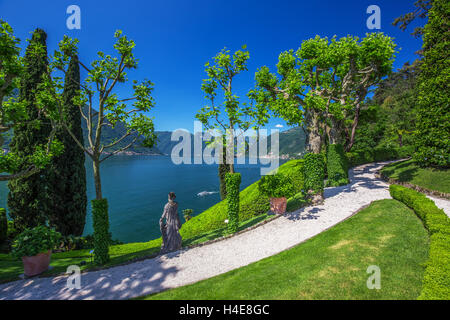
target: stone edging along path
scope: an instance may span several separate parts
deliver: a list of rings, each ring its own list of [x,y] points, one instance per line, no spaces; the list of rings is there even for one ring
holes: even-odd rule
[[[325,201],[321,206],[305,207],[272,220],[256,228],[223,240],[205,245],[186,249],[153,258],[102,270],[85,272],[81,276],[81,289],[67,289],[67,275],[60,275],[53,278],[36,278],[16,281],[0,285],[0,300],[15,299],[126,299],[149,294],[193,283],[230,271],[284,251],[316,235],[348,218],[375,200],[390,198],[388,184],[375,176],[375,172],[390,161],[357,166],[350,171],[350,184],[344,186],[325,189]]]

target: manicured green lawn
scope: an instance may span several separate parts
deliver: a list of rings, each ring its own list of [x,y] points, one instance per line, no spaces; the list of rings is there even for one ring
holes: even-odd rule
[[[147,242],[139,243],[132,243],[110,246],[110,252],[111,260],[103,268],[125,263],[131,260],[152,257],[158,254],[161,246],[161,238]],[[83,270],[100,268],[91,262],[91,257],[90,250],[75,250],[61,253],[56,253],[52,255],[51,264],[52,269],[43,274],[43,276],[57,274],[66,272],[68,266],[73,265],[79,265],[82,271]],[[13,258],[7,254],[0,254],[0,283],[19,279],[19,275],[23,274],[23,266],[21,261]],[[222,228],[209,232],[205,233],[195,237],[183,240],[183,246],[188,246],[198,244],[227,235],[227,228]],[[273,216],[264,214],[239,223],[239,230],[243,230],[267,219]],[[84,260],[86,265],[80,265]]]
[[[239,269],[193,284],[146,297],[146,299],[416,299],[420,293],[424,269],[423,264],[428,257],[429,237],[421,222],[412,211],[403,204],[395,200],[382,200],[374,202],[368,207],[349,219],[305,242],[289,250]],[[381,270],[381,290],[368,290],[366,283],[370,275],[366,272],[369,265],[377,265]]]
[[[223,200],[183,224],[180,232],[183,238],[183,246],[193,245],[224,236],[227,232],[225,220],[227,216],[227,202]],[[269,198],[260,194],[257,181],[240,192],[240,210],[239,217],[241,221],[239,230],[245,229],[270,217],[266,214],[269,210]],[[142,243],[133,243],[110,246],[111,261],[103,267],[109,267],[127,262],[131,260],[152,257],[159,253],[161,245],[161,239],[157,239]],[[91,258],[90,250],[75,250],[70,252],[52,254],[52,269],[43,274],[43,276],[64,273],[69,265],[79,265],[82,270],[99,268],[90,262]],[[0,253],[0,283],[15,280],[23,273],[22,262],[14,259],[9,255]],[[279,167],[279,172],[289,175],[294,181],[296,191],[300,192],[303,187],[303,160],[290,160]],[[300,193],[288,202],[288,210],[294,210],[306,203]],[[84,266],[79,264],[85,262]]]
[[[405,161],[399,162],[388,165],[382,169],[382,173],[389,178],[395,179],[401,182],[407,182],[424,188],[441,192],[450,193],[450,170],[431,168],[421,168],[412,160]]]

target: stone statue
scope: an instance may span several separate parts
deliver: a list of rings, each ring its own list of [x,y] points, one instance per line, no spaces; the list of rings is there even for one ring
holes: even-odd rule
[[[179,230],[181,228],[181,224],[180,219],[178,213],[178,203],[173,200],[177,197],[174,192],[170,192],[168,198],[168,203],[165,205],[163,213],[160,220],[160,228],[163,240],[161,249],[161,253],[165,253],[181,249],[182,245],[182,239]]]

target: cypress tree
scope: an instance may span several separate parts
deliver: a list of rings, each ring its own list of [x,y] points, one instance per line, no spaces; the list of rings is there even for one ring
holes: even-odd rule
[[[51,194],[51,207],[48,213],[50,225],[55,227],[57,231],[64,235],[71,235],[80,236],[83,232],[85,224],[87,199],[86,192],[86,184],[85,155],[83,151],[74,141],[66,129],[60,128],[57,133],[56,138],[64,144],[64,153],[53,160],[49,170],[50,179],[52,182],[50,196]],[[72,100],[77,94],[80,89],[80,72],[79,68],[78,57],[74,56],[71,60],[65,78],[65,83],[63,95],[63,100],[64,104],[63,113],[64,118],[69,128],[79,141],[83,141],[83,135],[81,123],[81,114],[78,106],[75,106]]]
[[[448,90],[448,85],[450,81],[450,61],[448,58],[448,53],[450,49],[450,23],[449,19],[450,3],[445,0],[433,0],[432,7],[429,12],[428,22],[424,29],[423,62],[419,79],[418,88],[417,122],[416,123],[417,133],[415,137],[416,151],[413,157],[423,166],[431,166],[450,167],[450,100]]]
[[[36,29],[33,34],[25,53],[24,62],[26,70],[21,80],[19,96],[19,101],[24,102],[26,106],[26,110],[28,117],[27,121],[16,126],[14,130],[14,135],[10,147],[11,151],[16,152],[21,158],[34,152],[36,146],[46,144],[51,130],[51,126],[37,107],[35,101],[34,91],[42,81],[42,76],[47,70],[48,65],[46,41],[47,35],[42,29]],[[48,186],[49,182],[45,171],[41,171],[29,177],[16,180],[10,181],[8,185],[10,192],[8,196],[8,206],[10,211],[10,215],[14,222],[17,229],[21,230],[27,227],[32,227],[46,223],[46,215],[48,211]],[[24,169],[29,165],[25,164],[19,165],[18,172]]]

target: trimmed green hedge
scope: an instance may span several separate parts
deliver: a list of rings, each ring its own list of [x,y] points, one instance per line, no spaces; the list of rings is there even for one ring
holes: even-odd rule
[[[289,198],[294,195],[296,190],[294,189],[294,185],[289,177],[283,174],[277,173],[276,174],[272,174],[264,176],[259,180],[258,187],[260,192],[268,197],[276,198],[280,198],[284,197]]]
[[[324,158],[322,154],[309,153],[305,155],[304,160],[305,190],[307,191],[311,190],[315,193],[322,193],[324,188],[325,167]]]
[[[419,218],[423,221],[425,226],[430,231],[430,249],[424,277],[422,291],[418,299],[425,300],[429,300],[442,299],[446,300],[450,299],[450,219],[443,210],[437,208],[433,201],[417,191],[398,185],[390,185],[390,193],[393,198],[402,202],[415,211]]]
[[[226,200],[223,200],[183,224],[180,233],[184,239],[192,238],[213,230],[226,227],[225,221],[227,218],[227,209]],[[270,201],[268,197],[260,193],[257,181],[240,192],[240,196],[239,221],[244,221],[268,212],[270,208]],[[278,168],[278,173],[285,174],[291,178],[296,194],[301,192],[304,188],[303,167],[304,159],[299,159],[286,162]]]
[[[348,174],[348,161],[343,148],[342,144],[332,144],[327,146],[327,157],[326,155],[327,163],[327,171],[328,177],[327,186],[339,186],[344,185],[349,183]]]
[[[100,200],[92,200],[93,227],[94,231],[94,258],[95,262],[99,264],[103,264],[107,263],[110,259],[109,252],[109,242],[110,238],[109,233],[108,205],[108,204],[106,199],[102,199]]]
[[[295,195],[287,200],[287,205],[286,210],[287,212],[291,212],[295,211],[304,206],[307,202],[307,201],[303,192],[300,192]]]
[[[412,146],[405,146],[400,148],[385,148],[377,147],[373,149],[359,150],[348,152],[346,154],[350,167],[354,167],[360,165],[373,162],[382,161],[395,160],[405,158],[412,156],[414,150]]]
[[[240,193],[241,173],[227,173],[225,177],[226,183],[227,196],[226,200],[227,202],[228,224],[228,232],[233,233],[237,232],[239,228],[239,203]]]
[[[0,208],[0,245],[7,239],[8,235],[8,223],[6,214],[6,210],[4,208]]]
[[[390,193],[393,198],[402,202],[415,211],[424,223],[429,232],[432,234],[440,232],[450,235],[450,219],[443,210],[438,208],[432,200],[428,198],[423,194],[411,189],[398,185],[390,185]]]

